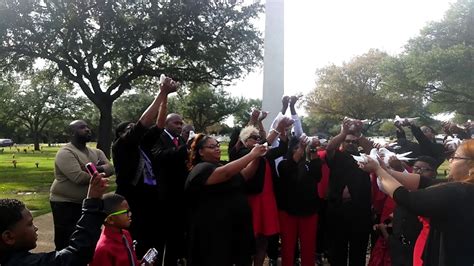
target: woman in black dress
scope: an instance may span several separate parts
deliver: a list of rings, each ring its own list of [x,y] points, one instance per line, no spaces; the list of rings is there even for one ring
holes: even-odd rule
[[[220,165],[220,144],[213,138],[199,133],[192,143],[189,162],[190,173],[186,181],[185,188],[190,209],[189,254],[189,265],[215,266],[240,265],[251,265],[251,257],[255,252],[254,237],[250,210],[243,186],[246,179],[253,176],[258,166],[259,158],[265,154],[267,147],[262,145],[256,145],[250,153],[237,160],[224,165]]]
[[[367,171],[374,172],[380,177],[384,191],[395,200],[397,204],[404,207],[411,212],[430,220],[430,230],[421,257],[423,265],[474,265],[474,247],[472,243],[474,236],[474,138],[463,142],[449,160],[450,164],[449,182],[439,183],[436,179],[424,178],[416,174],[406,174],[386,169],[382,162],[378,163],[370,158],[367,164],[361,166]]]

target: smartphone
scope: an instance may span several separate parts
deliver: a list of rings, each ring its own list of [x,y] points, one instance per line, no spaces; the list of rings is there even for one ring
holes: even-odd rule
[[[152,265],[152,264],[156,259],[158,255],[158,251],[154,248],[150,248],[143,257],[142,262],[142,263],[146,263],[146,265]]]
[[[85,166],[90,176],[92,177],[97,170],[95,166],[92,162],[90,162],[85,165]]]

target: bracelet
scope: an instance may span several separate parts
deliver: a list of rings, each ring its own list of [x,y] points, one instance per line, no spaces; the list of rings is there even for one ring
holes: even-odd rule
[[[282,134],[275,129],[271,129],[270,132],[274,132],[278,134],[276,135],[280,135]]]

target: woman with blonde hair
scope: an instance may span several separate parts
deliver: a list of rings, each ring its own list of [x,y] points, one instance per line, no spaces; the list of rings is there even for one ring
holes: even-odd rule
[[[448,178],[450,182],[440,183],[435,180],[421,177],[416,174],[401,173],[387,169],[383,163],[375,161],[369,158],[367,163],[360,166],[368,172],[375,172],[380,178],[384,191],[395,200],[397,204],[406,208],[413,213],[430,219],[430,230],[423,251],[421,264],[414,259],[414,265],[474,265],[474,247],[472,243],[474,236],[474,138],[463,142],[449,159],[450,172]]]

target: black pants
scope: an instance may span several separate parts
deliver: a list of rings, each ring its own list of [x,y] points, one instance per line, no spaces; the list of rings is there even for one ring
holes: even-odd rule
[[[328,246],[330,242],[331,241],[330,236],[328,233],[328,228],[331,226],[328,224],[327,211],[327,200],[321,200],[320,211],[319,209],[318,218],[316,248],[316,253],[321,254],[327,254],[328,250]]]
[[[179,259],[186,257],[186,217],[187,219],[185,208],[182,203],[177,200],[175,201],[160,202],[159,206],[161,217],[156,222],[159,232],[159,236],[158,240],[159,244],[158,250],[161,252],[158,258],[158,265],[175,266]]]
[[[344,265],[359,266],[366,266],[366,260],[367,248],[371,225],[370,208],[369,210],[361,208],[349,201],[335,206],[328,205],[328,215],[330,227],[330,235],[332,239],[329,252],[329,261],[332,266],[340,266]],[[350,261],[346,261],[348,257]]]
[[[270,236],[268,239],[267,254],[269,258],[273,260],[277,260],[280,254],[280,245],[279,240],[280,242],[280,235],[278,234],[277,234]]]
[[[156,187],[140,184],[137,187],[129,185],[119,185],[117,188],[116,193],[125,197],[130,207],[132,215],[132,221],[129,230],[136,244],[135,248],[138,259],[141,259],[146,252],[151,248],[156,248],[160,255],[162,252],[159,241],[160,235],[159,227],[157,225],[159,220],[164,218],[160,209],[156,208],[157,196],[157,192]]]
[[[80,204],[68,202],[56,202],[50,201],[50,203],[52,210],[54,226],[54,240],[57,251],[61,250],[69,245],[70,238],[72,234],[76,229],[76,225],[81,216],[82,210],[82,205]]]

